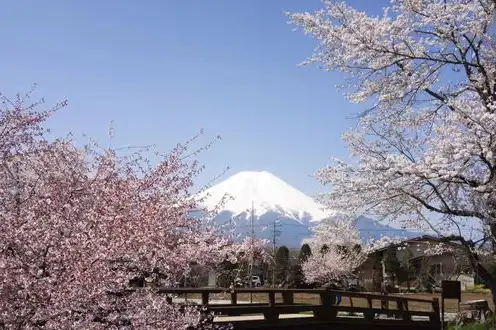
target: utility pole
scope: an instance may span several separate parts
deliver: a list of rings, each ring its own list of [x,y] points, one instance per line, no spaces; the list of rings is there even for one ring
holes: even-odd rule
[[[251,225],[251,257],[249,271],[249,287],[252,288],[252,280],[254,261],[254,242],[255,238],[254,221],[254,203],[252,200],[251,215],[251,221],[250,219]],[[254,302],[253,301],[253,297],[251,291],[250,293],[250,303]]]
[[[276,257],[275,259],[277,244],[276,246],[277,240],[277,236],[281,235],[281,231],[277,229],[278,222],[278,218],[276,218],[273,222],[272,242],[273,248],[273,253],[272,272],[272,286],[274,289],[275,285],[275,275]]]

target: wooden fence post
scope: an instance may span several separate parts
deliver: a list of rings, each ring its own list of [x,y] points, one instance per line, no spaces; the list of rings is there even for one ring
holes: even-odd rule
[[[269,306],[274,307],[275,305],[275,292],[269,292]]]
[[[364,318],[368,320],[369,321],[373,321],[375,318],[375,313],[371,312],[364,312]],[[371,297],[367,297],[367,300],[368,308],[371,309],[373,308],[373,301]]]
[[[283,304],[286,305],[292,305],[294,303],[294,299],[293,292],[291,291],[284,291],[282,292]]]
[[[275,309],[275,292],[269,292],[269,306],[271,307],[269,311],[265,312],[264,313],[264,318],[267,320],[274,321],[278,319],[279,317],[279,315]]]
[[[202,294],[202,304],[203,306],[207,306],[209,301],[209,292],[207,291],[203,291]]]
[[[231,291],[231,304],[236,305],[237,303],[237,293],[235,291]]]
[[[433,298],[433,300],[432,305],[434,314],[434,318],[430,320],[431,322],[440,323],[441,323],[440,306],[439,302],[439,298]],[[444,328],[444,324],[442,324],[442,328]]]
[[[336,298],[336,296],[333,292],[329,291],[325,290],[327,291],[322,291],[318,294],[320,294],[320,300],[322,307],[321,311],[315,314],[317,318],[329,320],[329,319],[333,319],[337,316],[337,311],[336,306],[334,306]]]
[[[402,316],[403,320],[411,320],[410,315],[408,311],[407,302],[405,299],[402,299],[397,301],[397,306],[399,311]]]

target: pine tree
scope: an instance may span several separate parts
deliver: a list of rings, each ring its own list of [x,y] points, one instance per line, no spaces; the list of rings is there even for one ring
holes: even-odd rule
[[[285,246],[280,246],[276,253],[275,260],[276,264],[275,265],[275,275],[276,283],[279,284],[284,284],[286,281],[288,277],[290,268],[289,259],[289,249]]]
[[[289,281],[291,286],[294,287],[299,287],[297,288],[305,287],[307,286],[304,280],[301,264],[307,260],[310,255],[311,257],[311,249],[309,245],[304,243],[301,247],[299,254],[298,260],[298,264],[292,267],[291,268],[290,281]]]
[[[305,243],[301,247],[299,255],[299,262],[300,264],[305,261],[306,261],[308,257],[312,255],[311,249],[309,245]]]
[[[397,248],[395,247],[389,247],[386,251],[384,262],[385,262],[386,273],[390,276],[393,281],[395,281],[398,279],[398,275],[400,271],[401,267],[400,261],[398,259],[396,252]]]
[[[412,262],[413,254],[409,249],[405,249],[400,251],[402,252],[397,254],[400,265],[399,271],[397,275],[399,282],[405,282],[409,291],[410,289],[410,282],[415,279],[415,268]]]

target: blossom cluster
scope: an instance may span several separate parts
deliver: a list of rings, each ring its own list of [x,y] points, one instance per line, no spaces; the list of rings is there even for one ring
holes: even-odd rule
[[[340,281],[356,274],[362,264],[366,262],[372,253],[383,248],[390,246],[400,245],[405,238],[384,236],[379,239],[363,242],[355,225],[355,222],[351,216],[341,214],[334,217],[322,220],[313,230],[313,236],[308,242],[313,253],[302,263],[302,269],[305,280],[310,283],[326,284]]]
[[[46,128],[46,121],[54,111],[39,111],[37,104],[27,106],[28,96],[20,96],[12,101],[4,98],[0,110],[0,302],[0,328],[13,329],[104,329],[112,328],[153,329],[185,329],[200,322],[200,313],[195,309],[168,305],[164,297],[154,293],[158,286],[171,286],[194,264],[208,266],[236,256],[247,246],[232,241],[227,235],[221,235],[211,217],[193,217],[191,211],[198,208],[198,202],[190,193],[196,176],[202,171],[202,167],[192,159],[192,141],[178,145],[168,155],[155,154],[161,159],[153,166],[146,156],[151,151],[146,149],[130,150],[101,149],[93,142],[78,148],[70,138],[51,138]]]
[[[473,266],[485,273],[468,236],[474,229],[474,221],[482,242],[495,242],[496,212],[496,46],[494,38],[494,18],[496,14],[496,3],[492,0],[394,0],[381,16],[370,16],[351,7],[345,3],[325,0],[323,9],[313,13],[288,13],[289,20],[319,41],[319,46],[307,63],[320,63],[326,70],[342,70],[349,79],[346,95],[351,102],[366,103],[367,109],[360,114],[357,127],[342,135],[355,162],[347,162],[337,159],[316,173],[318,180],[332,187],[330,192],[321,196],[323,203],[335,210],[352,213],[358,210],[396,223],[405,228],[414,228],[444,237],[455,235],[469,248]]]

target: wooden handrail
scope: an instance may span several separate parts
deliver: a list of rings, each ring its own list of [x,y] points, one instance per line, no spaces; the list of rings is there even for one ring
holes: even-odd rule
[[[228,288],[175,288],[163,287],[158,290],[159,293],[172,293],[176,294],[197,293],[201,293],[206,292],[215,294],[216,293],[271,293],[283,293],[287,292],[294,293],[303,293],[318,294],[323,293],[335,295],[339,295],[345,297],[371,299],[380,299],[382,300],[400,302],[406,300],[410,302],[418,302],[431,304],[434,299],[425,299],[405,297],[385,295],[364,293],[344,291],[323,289],[300,289],[278,288],[236,288],[232,289]]]
[[[323,289],[298,289],[276,288],[160,288],[158,293],[169,294],[200,294],[202,306],[211,312],[232,315],[254,314],[263,313],[265,321],[278,322],[280,314],[295,313],[312,310],[315,320],[328,321],[336,320],[339,312],[363,313],[363,318],[370,322],[376,322],[376,314],[386,314],[390,316],[399,317],[407,324],[411,324],[413,316],[428,316],[430,325],[440,325],[439,304],[439,299],[435,298],[433,300],[413,298],[342,291]],[[237,300],[239,293],[267,293],[267,299],[265,303],[258,303],[254,304],[240,303]],[[366,299],[368,307],[344,306],[335,304],[335,298],[338,294],[344,297],[355,298]],[[319,304],[294,304],[294,293],[306,293],[319,295]],[[230,294],[230,304],[211,304],[209,300],[211,294],[220,294],[218,293]],[[432,311],[411,311],[408,302],[419,302],[428,304],[432,307]],[[381,304],[381,308],[374,308],[372,301],[377,300],[383,302],[396,301],[396,309],[389,309],[388,304]],[[283,299],[282,303],[276,303],[275,294],[281,292]],[[167,296],[167,301],[172,304],[172,298]]]

